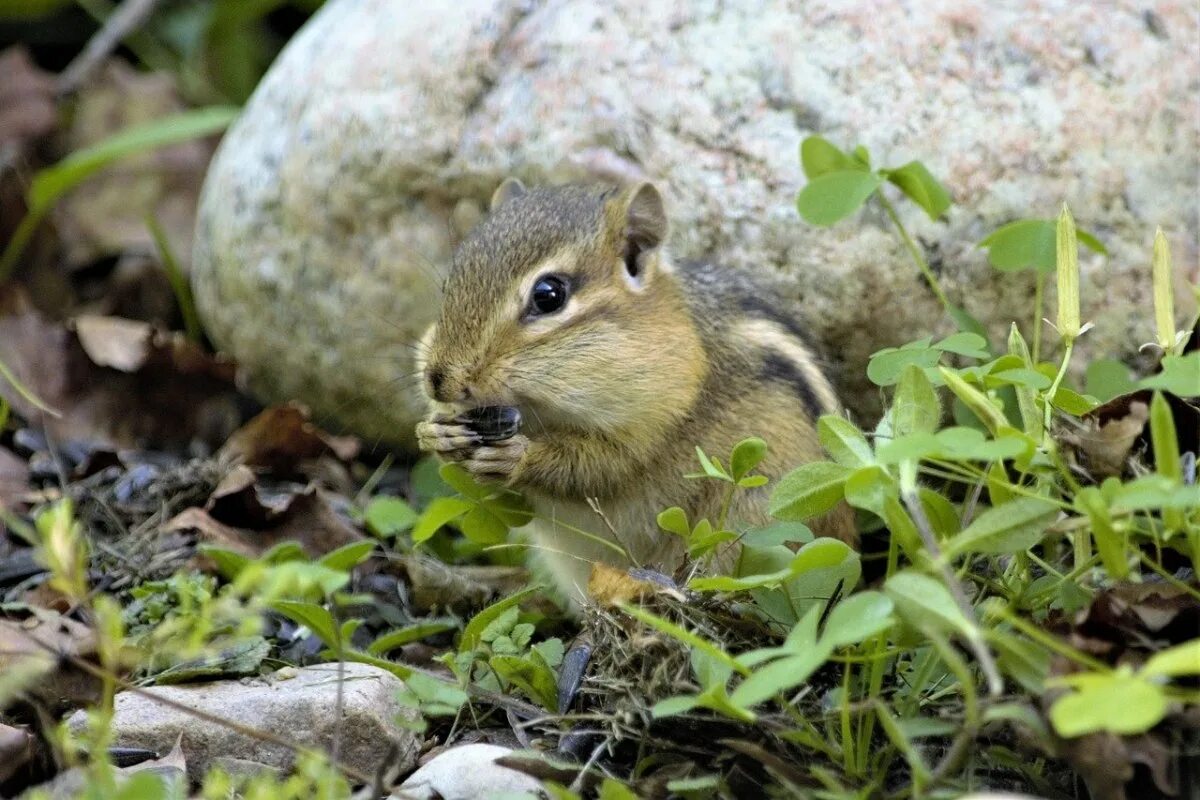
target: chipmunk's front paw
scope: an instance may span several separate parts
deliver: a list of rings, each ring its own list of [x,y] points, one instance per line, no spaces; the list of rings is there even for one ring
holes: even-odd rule
[[[470,426],[462,423],[459,418],[434,416],[418,424],[417,429],[418,443],[422,451],[435,454],[443,460],[458,463],[476,479],[507,483],[513,476],[529,445],[527,436],[519,434],[495,441],[488,441]]]
[[[529,439],[520,433],[509,438],[476,447],[460,465],[477,479],[507,483],[513,478],[529,446]]]
[[[432,417],[419,423],[416,429],[419,447],[423,452],[432,453],[447,461],[461,462],[470,457],[473,451],[482,445],[482,438],[469,427],[448,417]]]

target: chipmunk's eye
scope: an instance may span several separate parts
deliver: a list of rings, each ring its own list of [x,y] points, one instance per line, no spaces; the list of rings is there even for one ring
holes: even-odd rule
[[[569,292],[567,283],[562,277],[555,275],[546,275],[537,280],[533,288],[530,299],[530,307],[529,312],[534,315],[545,315],[552,314],[562,309],[568,300]]]

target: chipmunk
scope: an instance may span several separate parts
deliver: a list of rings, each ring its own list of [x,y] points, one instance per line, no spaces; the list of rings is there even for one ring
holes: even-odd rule
[[[575,185],[528,189],[511,178],[494,193],[490,213],[458,246],[446,283],[440,318],[421,341],[423,383],[434,410],[416,429],[421,449],[457,463],[478,479],[500,482],[527,495],[536,510],[530,528],[534,549],[560,587],[576,604],[584,598],[592,561],[676,571],[686,559],[684,541],[657,528],[656,515],[665,508],[680,505],[691,519],[717,519],[724,489],[715,481],[684,478],[697,467],[696,445],[711,454],[726,454],[741,439],[760,434],[770,445],[759,471],[772,479],[822,454],[814,426],[818,415],[838,412],[839,404],[775,282],[766,276],[702,263],[674,263],[665,252],[668,223],[661,194],[650,182],[623,189]],[[769,489],[738,491],[727,519],[736,526],[766,525]],[[814,526],[819,534],[855,541],[852,513],[844,504]],[[498,410],[509,430],[484,431],[471,415]]]

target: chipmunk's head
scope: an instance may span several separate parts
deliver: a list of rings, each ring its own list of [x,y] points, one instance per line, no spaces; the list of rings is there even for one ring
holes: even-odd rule
[[[663,245],[669,230],[662,197],[648,182],[626,189],[580,186],[528,189],[510,178],[493,195],[491,212],[458,247],[445,287],[440,319],[424,340],[424,389],[434,401],[457,410],[493,405],[518,406],[531,430],[563,428],[618,431],[668,413],[685,413],[705,373],[699,340]],[[659,411],[675,402],[679,412]]]

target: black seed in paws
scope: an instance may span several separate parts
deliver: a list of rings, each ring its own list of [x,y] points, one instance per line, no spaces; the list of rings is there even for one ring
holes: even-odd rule
[[[461,423],[470,427],[484,443],[496,442],[511,438],[518,432],[521,422],[520,412],[516,407],[490,406],[473,409],[462,414],[457,418]]]

